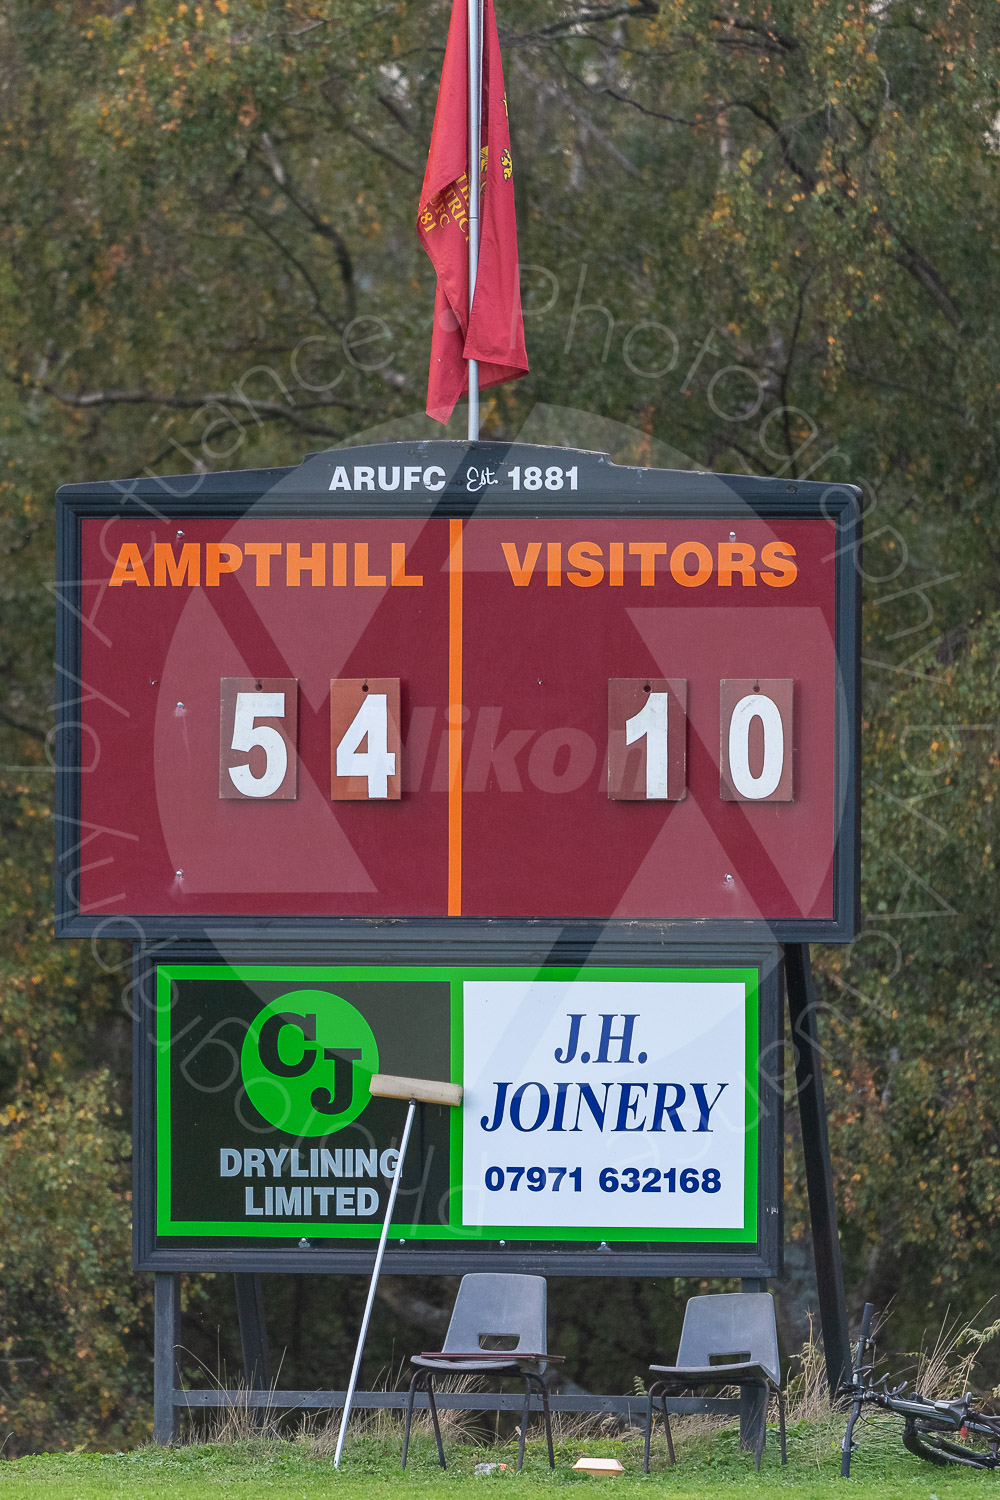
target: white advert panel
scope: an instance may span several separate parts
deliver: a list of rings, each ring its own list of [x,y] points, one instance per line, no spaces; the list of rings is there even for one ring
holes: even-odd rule
[[[708,1239],[755,1237],[756,1140],[748,1141],[747,1076],[748,1023],[756,1039],[756,1011],[749,1015],[745,971],[723,971],[723,977],[589,980],[522,979],[472,980],[464,982],[463,1225],[519,1232],[550,1229],[578,1230],[580,1238],[670,1238],[672,1233],[704,1230]]]

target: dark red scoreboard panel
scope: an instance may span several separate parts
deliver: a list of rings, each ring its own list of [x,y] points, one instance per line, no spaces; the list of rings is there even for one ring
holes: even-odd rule
[[[78,658],[76,839],[64,828],[73,915],[91,926],[108,918],[531,918],[668,921],[759,921],[832,934],[844,921],[836,861],[845,857],[844,715],[850,713],[842,675],[844,546],[828,513],[764,515],[741,503],[722,516],[598,514],[594,498],[559,495],[559,514],[502,514],[445,496],[430,514],[305,514],[291,502],[229,514],[155,513],[79,514]],[[364,497],[337,497],[340,512],[363,509]]]
[[[511,523],[470,521],[465,545],[463,689],[473,731],[465,762],[463,907],[469,914],[709,918],[832,917],[834,686],[836,674],[832,580],[821,558],[835,551],[832,529],[825,523],[788,522],[779,538],[793,547],[801,570],[791,587],[719,585],[717,568],[704,585],[680,585],[653,553],[653,584],[641,582],[641,558],[628,549],[641,543],[700,543],[714,559],[733,528],[729,522],[641,521]],[[794,678],[799,689],[798,742],[791,747],[799,782],[794,801],[782,804],[729,803],[720,796],[720,684],[724,678]],[[644,676],[687,680],[687,785],[684,800],[611,800],[608,795],[609,680]],[[623,583],[549,584],[541,568],[549,545],[591,541],[605,560],[616,542],[624,548]],[[520,732],[527,742],[517,757],[499,754],[497,772],[482,786],[488,736],[480,729],[483,711],[502,704],[497,739]],[[514,588],[500,546],[509,537],[522,555],[532,540],[542,542],[541,562],[527,587]],[[738,540],[760,552],[776,535],[768,522],[745,520],[737,528]]]

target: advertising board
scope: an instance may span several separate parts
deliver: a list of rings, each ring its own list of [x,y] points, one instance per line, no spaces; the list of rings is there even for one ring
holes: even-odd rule
[[[183,951],[150,961],[139,989],[148,999],[139,1066],[138,1261],[155,1269],[175,1261],[191,1268],[353,1269],[365,1265],[383,1220],[405,1110],[396,1100],[372,1097],[367,1086],[375,1071],[447,1079],[464,1087],[462,1110],[422,1107],[397,1200],[390,1253],[413,1271],[415,1255],[426,1268],[558,1262],[604,1274],[672,1267],[707,1254],[731,1269],[776,1261],[780,1103],[776,976],[771,953],[749,949],[675,956],[655,967],[408,963],[204,962]]]

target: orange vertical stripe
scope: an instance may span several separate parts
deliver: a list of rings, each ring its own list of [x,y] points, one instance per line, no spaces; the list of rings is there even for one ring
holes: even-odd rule
[[[449,599],[448,766],[448,881],[447,912],[449,916],[461,916],[462,906],[462,727],[463,705],[462,656],[463,556],[462,551],[463,521],[450,519]]]

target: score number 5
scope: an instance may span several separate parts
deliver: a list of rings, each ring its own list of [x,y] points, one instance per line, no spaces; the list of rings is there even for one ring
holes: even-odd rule
[[[222,678],[220,694],[220,744],[219,797],[226,800],[294,800],[297,795],[297,728],[298,684],[295,679],[257,678]]]

